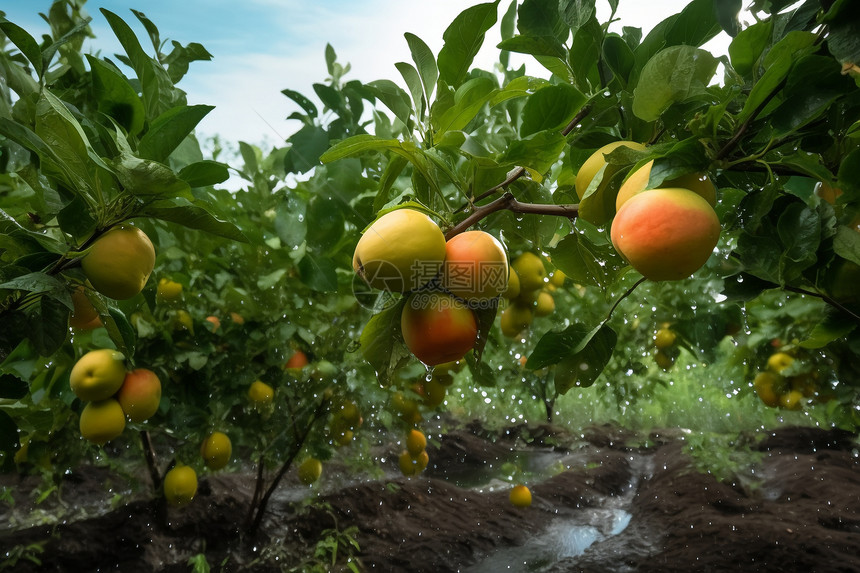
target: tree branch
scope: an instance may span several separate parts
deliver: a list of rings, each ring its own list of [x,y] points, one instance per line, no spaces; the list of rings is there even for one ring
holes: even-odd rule
[[[465,219],[450,229],[445,236],[447,240],[466,230],[481,220],[498,211],[507,210],[516,213],[561,216],[570,219],[575,219],[578,215],[578,204],[568,205],[562,205],[527,203],[520,202],[509,191],[490,203],[479,207]]]
[[[492,187],[473,199],[467,204],[462,205],[454,213],[460,212],[469,206],[490,196],[501,190],[505,189],[514,182],[527,173],[524,167],[517,167],[514,171],[510,172],[504,181]],[[570,134],[581,121],[591,112],[591,105],[584,106],[560,132],[565,137]]]

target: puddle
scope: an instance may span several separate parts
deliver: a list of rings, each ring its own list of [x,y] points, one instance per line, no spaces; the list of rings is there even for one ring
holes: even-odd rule
[[[593,544],[622,533],[630,523],[631,515],[626,511],[619,509],[594,509],[586,519],[568,520],[554,522],[542,533],[521,546],[507,548],[494,553],[475,565],[462,570],[463,573],[495,573],[503,571],[517,573],[529,573],[545,571],[565,559],[581,555]]]

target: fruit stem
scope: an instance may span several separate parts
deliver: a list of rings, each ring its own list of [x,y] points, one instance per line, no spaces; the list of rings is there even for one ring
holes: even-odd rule
[[[560,205],[529,203],[524,203],[517,200],[511,192],[505,192],[505,194],[490,203],[477,208],[472,214],[449,230],[445,236],[447,240],[466,230],[491,214],[501,210],[508,210],[516,213],[561,216],[570,219],[575,219],[578,215],[578,204]]]

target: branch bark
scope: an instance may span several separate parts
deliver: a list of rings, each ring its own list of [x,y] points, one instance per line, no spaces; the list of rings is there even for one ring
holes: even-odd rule
[[[477,208],[472,214],[449,230],[445,236],[447,240],[466,230],[491,214],[503,210],[508,210],[516,213],[561,216],[570,219],[575,219],[578,215],[578,204],[566,205],[560,205],[525,203],[518,201],[511,192],[506,193],[490,203]]]

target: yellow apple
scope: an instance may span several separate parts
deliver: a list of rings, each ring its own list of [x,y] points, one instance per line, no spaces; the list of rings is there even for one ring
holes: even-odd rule
[[[155,251],[151,242],[144,232],[138,228],[128,225],[117,225],[98,238],[91,246],[88,252],[81,260],[82,270],[97,292],[118,300],[130,298],[141,292],[155,265]]]
[[[120,389],[126,376],[125,357],[122,353],[111,349],[100,349],[91,351],[83,355],[75,364],[70,373],[70,387],[77,397],[85,401],[97,401],[106,399],[114,395]]]
[[[436,223],[425,214],[412,209],[400,209],[388,213],[376,220],[362,235],[355,249],[353,260],[353,268],[371,287],[396,292],[403,292],[419,288],[437,276],[442,267],[446,251],[445,237]]]
[[[161,382],[155,373],[148,369],[138,368],[126,374],[125,378],[117,394],[117,399],[131,422],[142,422],[153,416],[158,411],[162,393]]]
[[[101,445],[121,435],[125,427],[126,422],[124,413],[119,403],[113,397],[99,401],[89,402],[84,408],[80,416],[79,426],[82,436],[90,442]]]

